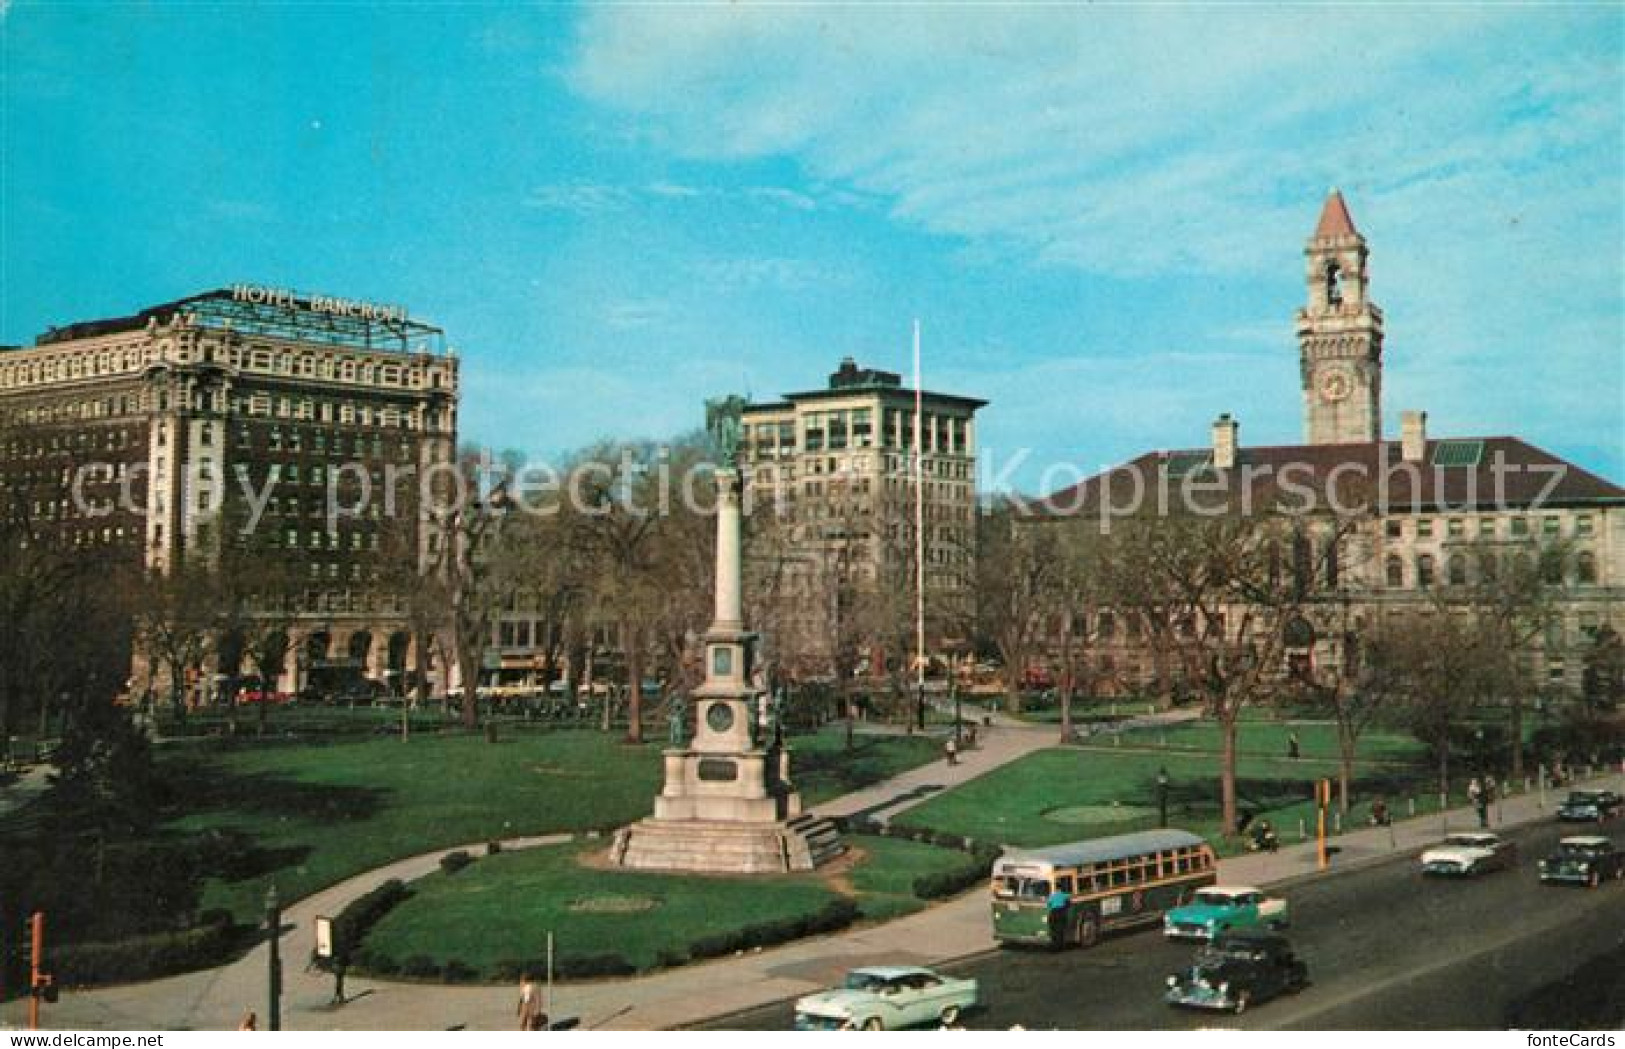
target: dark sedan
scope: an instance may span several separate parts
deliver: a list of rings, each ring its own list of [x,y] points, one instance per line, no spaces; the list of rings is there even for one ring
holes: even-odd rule
[[[1242,929],[1219,934],[1212,943],[1198,951],[1192,966],[1167,978],[1166,1002],[1171,1005],[1243,1013],[1251,1004],[1302,989],[1308,982],[1307,966],[1294,953],[1288,940],[1280,934],[1256,929]]]
[[[1625,879],[1625,853],[1607,837],[1591,835],[1563,838],[1555,851],[1539,862],[1539,877],[1542,882],[1582,884],[1595,888],[1605,879]]]
[[[1625,809],[1625,799],[1612,790],[1572,790],[1565,801],[1557,809],[1558,820],[1572,822],[1599,822],[1620,816]]]

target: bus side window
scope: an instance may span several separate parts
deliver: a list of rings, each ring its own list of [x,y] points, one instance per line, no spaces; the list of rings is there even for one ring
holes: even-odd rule
[[[1056,883],[1057,891],[1064,892],[1069,896],[1073,894],[1074,890],[1074,880],[1072,876],[1068,875],[1062,875],[1056,877]]]

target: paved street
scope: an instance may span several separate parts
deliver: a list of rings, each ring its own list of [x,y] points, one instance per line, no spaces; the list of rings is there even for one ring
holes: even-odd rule
[[[989,1007],[966,1017],[971,1028],[1160,1029],[1228,1028],[1261,1029],[1496,1029],[1513,1025],[1523,1000],[1578,970],[1593,968],[1615,1005],[1609,1016],[1590,1015],[1588,1025],[1615,1026],[1625,1017],[1624,976],[1611,962],[1625,953],[1625,884],[1610,883],[1595,891],[1539,885],[1533,861],[1570,829],[1546,821],[1515,833],[1524,859],[1517,870],[1466,881],[1423,879],[1411,854],[1385,859],[1340,876],[1298,878],[1274,890],[1289,899],[1294,919],[1289,937],[1309,965],[1313,984],[1299,995],[1259,1005],[1241,1017],[1171,1009],[1161,1001],[1164,976],[1189,963],[1193,947],[1168,942],[1152,930],[1113,937],[1096,949],[1067,951],[1003,950],[952,968],[957,974],[977,977]],[[788,1002],[717,1022],[718,1028],[786,1028],[792,1020]],[[1571,1008],[1550,1010],[1570,1027],[1582,1024]],[[1238,881],[1239,863],[1226,866],[1225,881]],[[1583,988],[1560,988],[1555,994],[1578,999]]]

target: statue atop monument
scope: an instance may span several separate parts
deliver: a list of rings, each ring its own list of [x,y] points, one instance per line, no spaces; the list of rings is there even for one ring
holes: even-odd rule
[[[738,450],[742,437],[742,415],[747,402],[745,397],[735,394],[706,400],[706,428],[721,465],[727,468],[738,467]]]

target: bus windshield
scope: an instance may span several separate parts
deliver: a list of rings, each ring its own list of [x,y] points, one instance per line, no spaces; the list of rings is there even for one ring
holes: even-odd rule
[[[1001,898],[1044,900],[1050,895],[1051,887],[1049,879],[1015,876],[1003,876],[995,879],[995,895]]]

